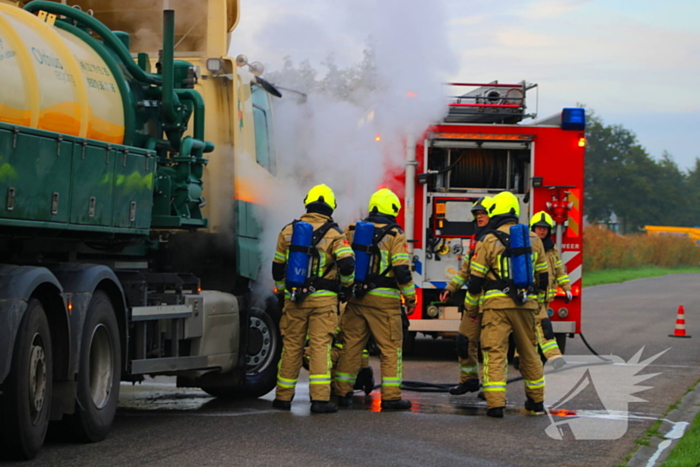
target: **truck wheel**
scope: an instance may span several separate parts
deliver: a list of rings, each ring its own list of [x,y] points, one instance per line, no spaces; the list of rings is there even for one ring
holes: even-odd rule
[[[557,342],[557,344],[562,354],[565,354],[567,335],[566,333],[555,333],[555,338]]]
[[[94,293],[88,308],[82,340],[80,356],[76,405],[74,414],[69,417],[69,423],[76,439],[83,442],[95,442],[103,440],[108,434],[114,418],[118,402],[121,373],[121,355],[119,334],[113,305],[105,292],[98,290]]]
[[[2,387],[2,395],[0,399],[0,449],[4,456],[14,459],[30,459],[36,456],[43,444],[46,435],[49,419],[52,394],[52,352],[50,330],[44,310],[38,299],[31,299],[19,328],[14,348],[11,370]]]
[[[265,302],[265,309],[258,306],[252,306],[249,311],[248,344],[246,350],[246,372],[243,384],[235,387],[202,386],[201,389],[216,397],[229,398],[257,398],[270,392],[276,386],[277,372],[277,366],[282,352],[282,342],[279,328],[280,314],[275,297],[272,297]]]

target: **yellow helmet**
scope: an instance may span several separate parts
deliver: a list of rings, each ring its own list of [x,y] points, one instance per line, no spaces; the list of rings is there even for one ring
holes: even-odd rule
[[[334,193],[331,188],[324,184],[320,184],[315,186],[309,190],[304,200],[304,205],[307,206],[312,203],[317,202],[324,203],[334,210],[336,209],[337,205]]]
[[[488,214],[488,208],[493,204],[493,199],[489,196],[484,196],[477,200],[473,205],[470,212],[474,213],[477,211],[486,211]]]
[[[546,211],[541,211],[535,214],[534,214],[530,221],[530,229],[534,231],[535,226],[546,227],[550,229],[550,231],[556,226],[552,218]]]
[[[387,188],[382,188],[374,193],[371,197],[369,202],[368,209],[369,213],[378,212],[386,215],[397,216],[401,208],[401,204],[397,195]]]
[[[490,217],[492,217],[497,215],[508,214],[519,216],[520,212],[520,206],[518,198],[510,192],[504,191],[499,193],[492,198],[492,204],[487,211]]]

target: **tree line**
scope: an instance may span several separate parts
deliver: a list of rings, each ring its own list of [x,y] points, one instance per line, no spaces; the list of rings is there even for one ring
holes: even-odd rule
[[[634,133],[620,125],[605,125],[602,119],[592,111],[587,110],[585,181],[585,211],[589,222],[609,221],[613,213],[617,216],[622,234],[640,232],[644,225],[658,225],[692,227],[700,225],[700,158],[696,158],[693,169],[680,169],[669,153],[665,152],[659,160],[652,157],[639,143]]]

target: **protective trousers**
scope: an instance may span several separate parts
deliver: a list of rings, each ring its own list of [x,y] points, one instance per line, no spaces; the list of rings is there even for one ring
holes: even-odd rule
[[[483,389],[488,408],[505,407],[506,403],[506,383],[507,357],[509,336],[512,332],[517,347],[520,351],[520,371],[523,377],[525,386],[525,393],[535,402],[542,402],[544,398],[544,381],[543,367],[536,348],[536,310],[521,309],[484,309],[482,321],[481,344],[483,359]]]
[[[478,368],[478,352],[481,329],[482,314],[478,313],[470,315],[465,311],[462,318],[458,332],[457,345],[457,350],[460,367],[460,384],[472,379],[479,379]]]
[[[536,327],[538,342],[541,350],[547,360],[562,357],[562,354],[559,348],[556,340],[548,317],[547,310],[549,307],[549,303],[543,303],[537,315],[537,329]],[[545,325],[543,325],[543,320],[547,320]]]
[[[279,323],[283,341],[283,349],[279,367],[276,391],[276,400],[290,401],[293,399],[304,353],[304,347],[307,335],[309,339],[308,347],[309,359],[309,390],[312,401],[329,401],[331,392],[331,346],[337,323],[337,304],[311,307],[304,307],[287,300]]]
[[[342,317],[340,326],[344,335],[345,343],[337,365],[334,386],[335,395],[344,396],[353,391],[356,378],[362,363],[362,354],[370,335],[373,335],[380,354],[380,364],[382,380],[381,389],[382,400],[396,400],[401,398],[403,330],[402,326],[400,304],[398,300],[390,300],[395,306],[374,306],[382,303],[375,298],[371,297],[366,297],[361,300],[350,300]]]

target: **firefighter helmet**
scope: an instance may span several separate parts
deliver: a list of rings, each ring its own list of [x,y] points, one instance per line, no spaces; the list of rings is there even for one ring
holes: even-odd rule
[[[331,188],[324,184],[320,184],[315,186],[309,190],[304,200],[304,205],[307,206],[312,203],[317,202],[323,203],[327,205],[334,210],[336,209],[337,205],[334,193]]]
[[[369,201],[368,210],[370,214],[376,212],[387,215],[394,216],[398,215],[401,208],[401,204],[397,195],[387,188],[383,188],[373,193]]]
[[[549,228],[550,232],[556,226],[552,218],[546,211],[541,211],[535,214],[534,214],[530,221],[530,228],[533,232],[536,227],[542,227]]]
[[[518,198],[509,191],[504,191],[499,193],[492,198],[492,204],[487,211],[490,217],[498,215],[508,214],[518,216],[520,212],[520,206]]]
[[[488,214],[488,208],[493,204],[492,198],[488,196],[485,196],[478,199],[473,205],[470,212],[474,213],[477,211],[486,211]]]

